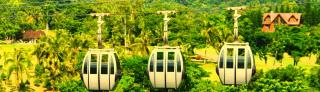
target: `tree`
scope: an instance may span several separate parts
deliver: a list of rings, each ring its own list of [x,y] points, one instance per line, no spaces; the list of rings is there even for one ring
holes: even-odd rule
[[[5,62],[5,66],[8,67],[8,77],[9,79],[14,72],[15,72],[16,76],[16,85],[17,83],[16,87],[18,91],[19,90],[25,89],[26,85],[27,85],[28,81],[29,72],[28,71],[32,64],[31,62],[26,55],[27,54],[22,51],[24,50],[19,49],[15,49],[15,51],[12,58],[6,60]],[[23,77],[24,74],[27,75],[27,79],[24,80]]]

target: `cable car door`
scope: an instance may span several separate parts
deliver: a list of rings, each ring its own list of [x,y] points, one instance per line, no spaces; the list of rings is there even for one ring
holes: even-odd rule
[[[236,63],[235,58],[235,54],[234,47],[227,47],[227,51],[224,53],[226,53],[225,55],[226,61],[225,76],[224,75],[225,80],[225,84],[234,84],[235,82],[235,61]]]
[[[166,59],[164,60],[169,60],[165,63],[167,63],[165,69],[166,67],[165,71],[166,69],[166,78],[165,76],[166,80],[166,88],[176,88],[176,74],[175,70],[176,60],[176,56],[174,51],[169,51],[165,53]]]
[[[96,53],[92,53],[90,57],[91,62],[89,62],[90,66],[89,69],[90,67],[89,71],[90,75],[89,73],[89,86],[91,90],[96,90],[100,89],[98,87],[98,67],[97,69],[98,65],[98,54]]]
[[[163,51],[159,51],[155,54],[157,55],[156,58],[157,58],[156,63],[157,61],[156,66],[157,66],[156,69],[155,76],[154,76],[156,80],[155,81],[156,88],[165,88],[165,67],[164,69],[165,63],[164,64],[165,60],[165,59],[164,55],[165,56]]]
[[[236,84],[241,84],[246,82],[246,73],[245,64],[246,62],[244,61],[247,61],[245,57],[246,49],[242,46],[238,48],[237,46],[237,49],[235,49],[236,51],[236,55],[235,55],[237,59],[236,60],[236,77],[235,75],[236,79]]]
[[[108,53],[102,52],[100,55],[101,58],[99,59],[101,60],[99,72],[100,72],[100,76],[99,81],[100,79],[100,85],[99,83],[100,87],[100,90],[108,90],[110,89],[109,82],[109,74],[107,73],[109,73],[108,69],[109,71],[108,66],[109,68],[108,64],[109,66],[108,62],[110,61],[110,55],[109,57]]]
[[[109,89],[111,90],[115,84],[115,78],[116,68],[115,70],[116,66],[116,63],[114,62],[116,62],[114,54],[112,54],[114,53],[110,54],[109,69],[110,73],[109,71],[109,79],[110,77],[109,81],[110,85],[109,83]]]

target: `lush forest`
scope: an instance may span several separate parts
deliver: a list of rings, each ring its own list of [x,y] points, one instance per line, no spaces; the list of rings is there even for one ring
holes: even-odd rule
[[[315,64],[311,67],[297,66],[302,62],[309,62],[301,60],[302,57],[307,57],[316,56],[316,64],[320,64],[320,0],[0,0],[0,45],[23,43],[23,32],[30,30],[45,30],[50,33],[40,39],[28,49],[15,49],[6,53],[8,49],[0,48],[0,91],[13,90],[22,90],[33,91],[30,88],[30,83],[40,86],[48,90],[73,91],[88,91],[81,80],[80,73],[83,59],[86,52],[90,48],[97,48],[97,18],[89,15],[91,13],[109,13],[112,15],[103,17],[104,22],[102,32],[103,44],[105,48],[115,48],[120,58],[121,67],[123,74],[119,82],[114,91],[162,91],[157,89],[153,89],[147,75],[146,69],[148,61],[148,57],[153,46],[159,46],[163,45],[162,37],[163,35],[163,15],[155,13],[160,10],[175,10],[179,12],[170,15],[171,20],[168,25],[169,35],[169,45],[174,46],[180,46],[185,57],[186,73],[186,77],[179,89],[171,89],[168,91],[206,91],[208,92],[215,91],[309,91],[320,90],[320,66]],[[258,70],[257,73],[249,84],[236,86],[230,85],[223,85],[218,81],[213,81],[203,78],[214,72],[206,72],[198,63],[194,63],[187,57],[195,54],[194,49],[201,48],[212,47],[218,51],[223,46],[224,42],[233,42],[233,11],[225,9],[233,6],[246,6],[246,9],[240,11],[241,16],[239,19],[239,38],[240,42],[249,42],[254,54],[265,63],[283,62],[284,56],[286,54],[293,58],[293,64],[268,70]],[[293,13],[302,13],[300,26],[290,26],[282,25],[276,26],[276,32],[261,32],[263,15],[270,12]],[[274,62],[268,62],[269,56],[276,59]],[[16,76],[14,80],[10,76]],[[8,81],[13,80],[14,84]],[[6,87],[3,85],[11,85]]]

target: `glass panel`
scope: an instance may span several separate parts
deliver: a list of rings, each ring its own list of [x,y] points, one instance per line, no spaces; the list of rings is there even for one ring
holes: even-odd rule
[[[252,62],[251,57],[251,52],[250,54],[248,50],[247,53],[247,57],[246,55],[247,61],[247,68],[251,68],[252,67],[251,62]]]
[[[90,74],[97,74],[97,54],[91,54],[91,58],[90,67]]]
[[[169,60],[168,63],[168,72],[174,72],[174,60]]]
[[[83,70],[84,74],[87,74],[88,72],[88,63],[90,58],[89,57],[91,56],[87,56],[85,59],[84,63],[84,67]]]
[[[114,61],[112,56],[110,59],[110,74],[114,74],[114,69],[115,71],[114,66]]]
[[[164,63],[163,59],[163,55],[164,57],[163,52],[157,52],[157,72],[163,72],[163,61]]]
[[[168,60],[174,60],[175,58],[175,52],[168,52]]]
[[[88,69],[87,71],[87,65],[88,67],[87,62],[88,62],[86,58],[84,65],[84,69],[83,70],[84,74],[87,74]]]
[[[224,50],[223,50],[219,53],[221,53],[219,59],[220,57],[219,64],[219,68],[224,68],[224,58],[223,60],[225,53],[224,55]]]
[[[179,58],[181,58],[180,54],[177,54],[177,72],[181,72],[181,59]]]
[[[157,60],[163,60],[163,52],[157,52]]]
[[[116,62],[115,60],[116,64],[117,71],[119,69],[120,71],[120,62],[118,57],[116,53],[114,53],[115,58]]]
[[[101,74],[108,74],[108,54],[102,54],[101,68]]]
[[[245,55],[244,57],[245,53],[245,49],[243,48],[239,48],[238,51],[238,68],[243,69],[244,67],[244,65],[245,61],[244,63]]]
[[[168,63],[167,68],[168,70],[166,71],[170,72],[174,72],[174,67],[175,53],[173,52],[168,52]]]
[[[154,66],[154,55],[151,56],[150,65],[150,72],[153,72]]]
[[[233,68],[233,56],[234,58],[233,52],[233,48],[227,48],[227,68]]]

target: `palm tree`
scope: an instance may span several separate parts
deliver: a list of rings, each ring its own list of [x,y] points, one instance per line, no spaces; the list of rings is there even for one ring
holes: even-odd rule
[[[17,83],[16,88],[19,90],[21,90],[23,87],[20,86],[25,86],[26,81],[25,83],[23,80],[23,74],[24,72],[27,76],[28,78],[28,71],[27,71],[31,66],[32,65],[30,60],[25,56],[26,54],[22,51],[24,50],[19,49],[15,49],[15,51],[12,58],[5,60],[5,63],[4,63],[7,68],[8,66],[8,78],[12,77],[11,76],[11,74],[15,73],[16,75],[16,85]],[[26,79],[27,81],[29,80],[27,79]]]

